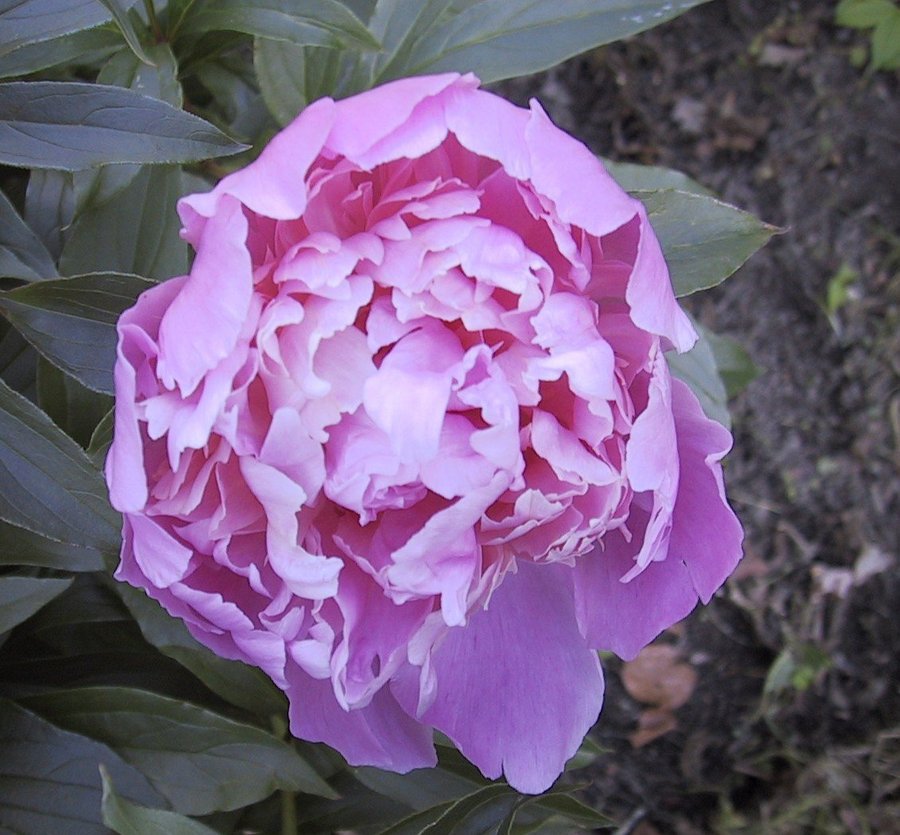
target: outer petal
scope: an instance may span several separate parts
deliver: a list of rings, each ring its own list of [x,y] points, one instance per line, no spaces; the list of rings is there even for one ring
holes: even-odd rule
[[[561,565],[543,566],[520,562],[517,574],[507,575],[491,599],[488,609],[473,615],[465,628],[453,628],[431,658],[438,682],[436,698],[420,718],[448,735],[466,756],[489,778],[498,778],[502,771],[513,788],[529,793],[538,793],[551,786],[596,720],[602,703],[603,679],[597,655],[587,648],[578,630],[573,606],[571,569]],[[418,676],[405,676],[394,689],[406,709],[414,712],[418,697]]]
[[[403,711],[388,688],[382,688],[367,707],[349,711],[342,710],[335,698],[331,680],[315,680],[298,667],[293,667],[288,676],[289,715],[292,734],[302,739],[323,742],[337,749],[351,765],[369,765],[404,773],[416,768],[434,766],[437,762],[430,729]]]
[[[694,587],[705,604],[735,568],[742,555],[743,532],[739,521],[727,503],[719,460],[731,449],[731,436],[724,427],[704,415],[697,399],[689,387],[679,380],[672,379],[672,395],[682,474],[677,502],[674,510],[669,559],[682,560],[686,565]]]
[[[673,513],[669,552],[664,560],[650,563],[643,572],[627,582],[621,580],[632,568],[643,538],[637,509],[633,508],[628,524],[634,535],[629,544],[618,531],[608,534],[594,552],[576,563],[576,599],[579,621],[591,647],[610,650],[628,660],[636,656],[641,649],[665,629],[686,616],[701,598],[706,603],[735,567],[741,556],[742,527],[726,502],[719,460],[730,447],[730,436],[724,428],[704,416],[693,393],[681,381],[672,380],[672,392],[680,470],[679,489]]]
[[[217,213],[205,227],[190,275],[162,318],[159,330],[160,354],[156,371],[166,387],[172,389],[177,385],[184,397],[194,391],[203,376],[233,351],[249,312],[253,286],[250,255],[246,248],[247,222],[237,201],[229,198],[222,202]]]
[[[689,350],[697,340],[697,335],[687,316],[677,303],[666,263],[658,240],[653,232],[645,208],[641,205],[639,210],[640,222],[640,236],[636,261],[626,289],[626,299],[631,309],[631,318],[640,328],[666,338],[680,353]]]
[[[300,217],[306,207],[307,191],[304,181],[310,167],[322,148],[334,122],[335,114],[335,102],[326,98],[315,102],[303,110],[300,116],[272,139],[254,163],[222,179],[209,193],[191,195],[179,201],[178,210],[185,227],[184,237],[196,247],[208,217],[212,218],[219,212],[222,198],[227,195],[234,197],[253,212],[275,219],[290,219]]]

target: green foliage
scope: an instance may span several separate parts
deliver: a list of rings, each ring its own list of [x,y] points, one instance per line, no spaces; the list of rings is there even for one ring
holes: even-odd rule
[[[215,655],[155,601],[109,576],[121,543],[121,518],[110,506],[101,470],[114,426],[110,409],[117,318],[143,290],[189,268],[174,204],[257,154],[266,137],[316,97],[345,95],[408,74],[472,70],[487,82],[538,71],[578,53],[669,19],[703,0],[563,0],[551,4],[520,0],[233,0],[0,0],[0,80],[0,133],[0,164],[23,170],[5,175],[0,202],[0,698],[0,830],[28,832],[200,833],[292,829],[298,832],[548,833],[607,827],[609,820],[574,798],[571,773],[547,794],[530,798],[485,778],[441,739],[438,767],[401,775],[350,766],[326,747],[285,739],[286,698],[260,670]],[[612,174],[645,202],[661,237],[680,295],[719,283],[772,234],[772,228],[722,203],[678,171],[610,162]],[[706,333],[694,352],[670,360],[706,399],[707,411],[726,421],[725,398],[752,377],[753,369],[737,344]],[[588,740],[568,765],[570,771],[589,765],[601,752]]]
[[[893,0],[840,0],[835,11],[835,21],[840,25],[863,30],[872,29],[871,42],[871,61],[870,65],[873,70],[895,70],[900,68],[900,6]]]

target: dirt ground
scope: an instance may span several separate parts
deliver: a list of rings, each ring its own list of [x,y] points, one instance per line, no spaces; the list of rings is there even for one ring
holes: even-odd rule
[[[900,831],[900,240],[900,73],[870,73],[858,64],[869,38],[833,24],[834,1],[715,0],[664,26],[506,89],[522,103],[537,95],[555,120],[607,157],[681,169],[731,202],[786,230],[725,285],[688,301],[690,309],[709,327],[739,339],[762,372],[733,402],[735,445],[725,470],[729,493],[747,531],[745,561],[714,603],[660,640],[669,647],[636,668],[609,662],[608,700],[594,737],[610,750],[590,777],[593,802],[622,822],[621,835],[716,833],[887,833]]]

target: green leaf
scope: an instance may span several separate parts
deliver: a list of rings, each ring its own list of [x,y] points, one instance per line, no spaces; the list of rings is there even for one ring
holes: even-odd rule
[[[0,0],[0,56],[26,45],[44,42],[78,31],[92,28],[109,19],[109,13],[95,0]]]
[[[873,69],[892,70],[900,68],[900,9],[895,7],[891,15],[878,23],[872,37],[872,54],[871,58]]]
[[[270,679],[257,668],[220,657],[194,639],[181,620],[171,616],[154,600],[141,591],[123,583],[118,583],[115,590],[136,621],[145,639],[167,656],[176,661],[202,681],[209,689],[228,702],[260,716],[283,715],[286,711],[286,699]]]
[[[691,350],[682,354],[672,351],[666,354],[671,373],[689,386],[697,397],[706,416],[730,429],[731,423],[725,386],[718,372],[714,355],[709,342],[701,333],[700,338]]]
[[[234,142],[209,123],[159,100],[124,89],[104,85],[69,82],[12,82],[0,85],[0,163],[20,167],[47,168],[73,171],[105,163],[179,163],[238,153],[246,148]]]
[[[122,687],[88,687],[33,696],[24,700],[27,706],[59,726],[103,742],[147,776],[152,785],[182,814],[201,815],[220,810],[231,810],[257,802],[277,790],[298,791],[334,798],[334,792],[290,746],[256,727],[244,725],[200,707],[148,692]]]
[[[298,831],[302,833],[331,833],[348,830],[366,830],[371,832],[376,825],[384,826],[404,818],[409,814],[409,807],[370,790],[352,778],[346,771],[341,771],[330,781],[339,795],[338,800],[326,800],[314,797],[304,797],[299,805],[298,814]]]
[[[130,800],[157,806],[162,800],[143,776],[104,745],[58,728],[12,702],[0,700],[0,789],[0,831],[7,833],[52,833],[71,832],[80,835],[107,835],[100,816],[101,784],[97,766],[103,764],[124,796]]]
[[[35,169],[30,172],[26,193],[24,217],[26,222],[43,243],[53,260],[59,257],[73,219],[75,210],[75,198],[72,177],[70,173],[58,171]]]
[[[838,25],[862,29],[875,27],[882,21],[896,13],[897,9],[895,3],[891,0],[841,0],[835,10],[835,20]]]
[[[728,398],[734,397],[761,374],[760,370],[754,363],[748,353],[739,342],[729,337],[714,333],[704,328],[699,328],[701,335],[709,342],[718,372],[725,386]]]
[[[44,537],[22,528],[0,521],[0,566],[25,565],[63,570],[71,572],[89,572],[103,570],[105,566],[104,556],[101,552],[93,548],[66,543]]]
[[[0,377],[9,387],[33,400],[36,399],[35,384],[36,367],[38,355],[34,349],[6,319],[0,317]]]
[[[102,782],[102,817],[104,824],[120,835],[219,835],[216,831],[190,818],[166,810],[152,809],[125,801],[116,794],[107,770],[101,765],[100,770]]]
[[[59,67],[71,64],[79,66],[90,64],[106,53],[121,49],[121,35],[112,27],[106,25],[61,36],[49,40],[36,43],[25,43],[6,53],[0,52],[0,79],[26,75],[53,67]]]
[[[81,446],[87,449],[96,427],[112,407],[112,398],[92,391],[59,369],[41,356],[38,361],[37,378],[38,405],[52,420]]]
[[[260,88],[267,106],[277,121],[283,125],[293,120],[307,104],[326,95],[336,95],[342,66],[343,53],[339,50],[320,47],[303,47],[288,42],[262,38],[257,38],[254,45],[254,63]]]
[[[107,552],[118,552],[120,544],[120,519],[109,505],[104,482],[82,449],[52,423],[48,417],[25,398],[0,383],[0,479],[4,485],[0,498],[0,519],[46,537]]]
[[[189,9],[178,33],[185,35],[200,35],[219,30],[238,31],[257,36],[287,41],[300,45],[351,45],[358,49],[376,50],[380,48],[379,42],[346,4],[335,0],[207,0],[198,0]]]
[[[41,241],[25,223],[5,195],[0,191],[0,276],[21,279],[27,281],[35,281],[56,275],[56,269],[51,256]]]
[[[645,30],[673,18],[705,0],[557,0],[551,3],[532,0],[459,0],[453,4],[440,0],[380,0],[370,28],[385,46],[388,55],[379,61],[376,76],[379,81],[411,75],[452,71],[473,72],[485,83],[547,69],[574,55]]]
[[[673,190],[632,192],[646,206],[652,226],[662,246],[677,296],[683,296],[716,286],[735,271],[755,252],[767,243],[778,230],[748,213],[708,196]]]
[[[135,57],[148,66],[152,66],[156,63],[144,50],[141,39],[136,30],[131,18],[128,14],[128,9],[136,0],[99,0],[110,12],[127,44]]]
[[[439,805],[418,813],[382,831],[381,835],[445,835],[480,835],[490,832],[508,816],[514,807],[523,801],[523,797],[504,784],[492,784],[479,789],[460,799]]]
[[[154,285],[139,276],[108,272],[45,281],[21,287],[0,296],[0,308],[28,340],[51,362],[92,390],[108,394],[115,394],[112,374],[116,348],[116,323],[120,314],[133,305],[138,295]]]
[[[654,191],[672,189],[713,197],[713,193],[680,171],[663,167],[623,162],[616,162],[606,159],[602,159],[605,168],[624,190],[631,192],[640,191]]]
[[[98,470],[102,470],[112,441],[115,418],[114,409],[110,409],[97,425],[92,434],[87,451],[88,456],[94,463]]]
[[[182,174],[179,166],[142,166],[130,182],[103,202],[89,202],[77,216],[70,230],[68,239],[60,257],[60,272],[71,275],[100,271],[131,273],[159,280],[187,273],[189,248],[179,234],[181,226],[175,205],[183,193]]]
[[[566,764],[565,771],[572,771],[587,767],[595,763],[598,758],[608,751],[594,741],[591,737],[586,737],[574,755]]]
[[[7,632],[30,617],[71,585],[72,580],[21,576],[5,575],[0,578],[0,634]]]
[[[582,802],[565,791],[554,791],[528,799],[522,809],[535,805],[546,811],[565,818],[571,822],[587,826],[593,830],[598,827],[609,827],[615,825],[612,819]]]

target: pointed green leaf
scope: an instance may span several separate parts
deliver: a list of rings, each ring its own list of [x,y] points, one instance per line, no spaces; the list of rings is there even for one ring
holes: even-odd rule
[[[896,6],[893,0],[841,0],[835,10],[835,22],[840,25],[856,28],[869,28],[874,27],[887,17],[896,11]]]
[[[66,543],[44,537],[27,530],[0,521],[0,566],[23,565],[57,569],[73,572],[88,572],[104,570],[105,565],[103,553],[93,548]]]
[[[109,505],[104,481],[81,448],[53,424],[47,416],[25,398],[0,383],[0,479],[4,486],[0,499],[0,519],[52,539],[115,553],[120,547],[120,519]]]
[[[592,829],[600,827],[609,827],[614,825],[612,819],[582,802],[566,791],[555,791],[529,798],[523,806],[523,811],[532,806],[538,806],[543,810],[565,818],[574,823],[585,825]]]
[[[166,810],[152,809],[128,802],[116,794],[111,780],[106,769],[101,764],[100,769],[102,781],[102,816],[104,824],[120,835],[219,835],[216,831],[190,818]]]
[[[900,8],[894,7],[893,13],[878,23],[872,35],[872,52],[871,59],[872,65],[875,69],[892,70],[900,68]]]
[[[133,304],[140,293],[154,285],[150,282],[137,276],[110,272],[91,274],[41,282],[21,287],[0,296],[0,309],[31,343],[51,362],[92,390],[114,395],[112,374],[117,338],[115,326],[119,315]]]
[[[39,610],[47,603],[71,585],[73,580],[7,575],[0,577],[0,634],[7,632],[26,620]]]
[[[414,0],[380,0],[374,21],[388,20],[383,37],[374,25],[373,32],[385,45],[389,54],[378,66],[377,79],[382,80],[410,75],[452,71],[473,72],[486,82],[532,73],[549,68],[574,55],[645,30],[673,18],[706,0],[558,0],[552,3],[529,0],[462,0],[454,3]]]
[[[188,264],[188,247],[179,234],[181,226],[175,206],[183,193],[182,176],[179,166],[142,166],[127,184],[105,202],[90,202],[78,214],[70,230],[68,239],[60,257],[60,272],[71,275],[101,271],[131,273],[159,280],[186,273]],[[119,168],[124,166],[105,166],[102,171]]]
[[[290,746],[256,727],[244,725],[200,707],[148,692],[122,687],[89,687],[37,695],[23,700],[32,709],[59,726],[103,742],[147,776],[155,788],[182,814],[201,815],[220,810],[231,810],[257,802],[278,789],[334,797],[333,791]]]
[[[26,194],[24,215],[26,222],[42,242],[54,261],[59,257],[68,233],[68,228],[73,220],[75,208],[75,197],[71,173],[58,171],[35,169],[30,172]]]
[[[52,257],[38,237],[25,223],[5,195],[0,191],[0,276],[32,281],[47,278],[56,275],[56,270]]]
[[[43,82],[12,82],[0,85],[0,163],[20,167],[47,168],[73,171],[105,163],[178,163],[237,153],[245,149],[205,121],[159,100],[128,90],[104,85],[69,82]]]
[[[154,600],[142,591],[121,582],[114,588],[134,618],[147,641],[195,675],[212,691],[228,702],[260,716],[284,715],[288,703],[279,689],[257,668],[220,657],[194,639],[181,620],[171,616]]]
[[[43,357],[38,360],[37,379],[38,405],[52,420],[58,426],[84,448],[88,447],[95,429],[112,407],[112,397],[92,391],[59,369]]]
[[[135,0],[99,0],[110,12],[127,44],[136,58],[146,65],[152,66],[156,63],[144,50],[140,37],[128,12],[128,8],[133,4]]]
[[[697,397],[706,416],[730,429],[731,423],[730,415],[727,405],[727,395],[725,386],[719,374],[711,347],[708,341],[702,336],[690,351],[681,354],[671,351],[666,354],[671,373],[689,386]]]
[[[755,252],[767,243],[778,230],[750,214],[711,197],[674,190],[632,192],[646,206],[652,226],[662,246],[677,296],[683,296],[716,286],[735,271]]]
[[[761,374],[760,370],[754,363],[749,354],[738,341],[732,338],[714,333],[706,329],[700,329],[701,335],[709,342],[719,375],[723,381],[728,397],[733,397],[741,391]]]
[[[254,45],[254,64],[260,88],[267,106],[277,121],[283,125],[293,120],[307,104],[326,95],[338,95],[338,84],[342,63],[342,54],[340,50],[318,47],[303,47],[292,43],[264,38],[257,38]]]
[[[10,51],[5,53],[0,52],[0,79],[22,76],[55,67],[70,65],[80,66],[92,63],[110,52],[119,50],[121,46],[121,37],[114,27],[105,25],[60,36],[49,40],[36,43],[24,43]]]
[[[101,819],[101,783],[98,767],[104,765],[125,798],[145,804],[158,805],[163,802],[144,777],[104,745],[58,728],[8,700],[0,700],[0,795],[0,831],[7,833],[76,833],[80,835],[108,835]]]
[[[497,783],[485,786],[457,800],[436,806],[407,818],[382,831],[380,835],[444,835],[482,835],[495,829],[507,816],[513,807],[522,801],[523,797],[504,784]]]
[[[358,49],[378,49],[380,44],[347,5],[336,0],[240,0],[197,0],[187,13],[179,31],[183,35],[198,35],[217,30],[239,31],[256,36],[288,41],[300,45],[352,45]]]
[[[683,173],[679,171],[662,167],[623,162],[616,162],[606,159],[601,159],[604,165],[610,174],[624,190],[631,192],[642,191],[654,191],[671,189],[714,197],[712,192]]]
[[[110,18],[107,10],[95,0],[0,0],[0,57],[24,45],[44,42],[67,34],[94,27]]]

